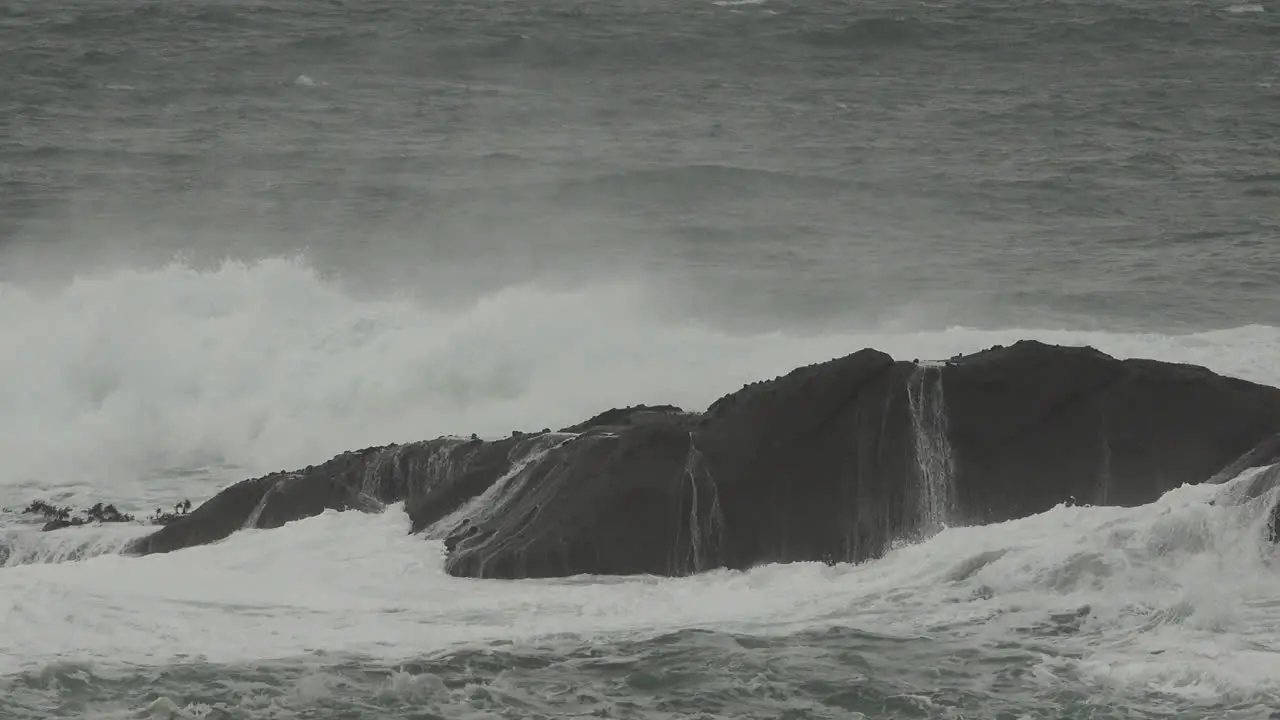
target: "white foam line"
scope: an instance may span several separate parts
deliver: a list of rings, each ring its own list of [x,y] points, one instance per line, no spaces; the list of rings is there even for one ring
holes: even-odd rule
[[[1091,608],[1078,632],[1034,639],[1086,682],[1168,687],[1184,694],[1280,692],[1280,581],[1273,568],[1275,550],[1260,540],[1271,496],[1245,505],[1208,504],[1220,487],[1181,488],[1141,508],[1060,507],[1038,516],[995,526],[946,529],[926,542],[894,550],[884,559],[859,566],[792,565],[763,567],[745,573],[718,571],[680,579],[624,578],[600,582],[582,579],[500,582],[450,578],[442,573],[442,546],[407,534],[408,521],[399,505],[380,515],[329,512],[273,530],[239,532],[220,544],[143,558],[103,556],[79,563],[23,566],[0,571],[0,673],[59,659],[162,664],[186,657],[226,662],[266,659],[318,651],[362,653],[392,659],[492,640],[520,640],[562,633],[592,636],[641,636],[694,626],[769,635],[838,625],[898,636],[964,635],[979,643],[1014,642],[1053,614]]]

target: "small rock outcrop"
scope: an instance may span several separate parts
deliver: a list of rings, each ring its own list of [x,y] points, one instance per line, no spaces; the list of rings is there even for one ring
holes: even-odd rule
[[[59,507],[42,500],[34,500],[21,512],[25,515],[35,515],[44,520],[42,530],[49,531],[70,527],[75,527],[93,523],[117,523],[134,521],[133,516],[120,512],[114,505],[98,503],[77,513],[70,507]]]

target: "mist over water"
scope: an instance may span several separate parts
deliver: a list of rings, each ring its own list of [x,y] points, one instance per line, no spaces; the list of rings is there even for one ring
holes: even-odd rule
[[[1205,366],[1221,373],[1280,386],[1280,298],[1276,25],[1280,6],[1219,3],[1090,2],[1056,5],[747,2],[525,3],[57,2],[0,7],[0,267],[0,717],[11,718],[704,718],[1264,718],[1280,707],[1280,577],[1265,525],[1274,494],[1236,503],[1242,485],[1181,488],[1142,508],[1065,507],[999,526],[957,527],[950,521],[945,393],[922,366],[915,396],[922,532],[862,566],[799,564],[667,579],[645,577],[486,582],[448,578],[438,537],[410,536],[401,506],[377,515],[332,513],[169,555],[125,559],[114,553],[147,528],[130,524],[41,533],[17,512],[34,497],[78,506],[104,501],[143,516],[255,475],[319,463],[345,450],[449,434],[492,436],[570,425],[611,406],[668,402],[696,411],[744,384],[868,347],[926,362],[1026,338]]]

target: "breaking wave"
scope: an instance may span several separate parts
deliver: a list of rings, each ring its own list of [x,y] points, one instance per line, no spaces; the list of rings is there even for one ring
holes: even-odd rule
[[[1,493],[11,494],[1,504],[22,504],[38,493],[61,503],[136,502],[129,510],[150,513],[153,504],[172,504],[174,491],[205,497],[218,482],[319,462],[347,449],[452,434],[504,435],[512,431],[569,425],[610,406],[667,401],[697,410],[740,385],[872,345],[901,358],[941,358],[1027,337],[1058,343],[1088,343],[1113,354],[1190,362],[1252,380],[1280,385],[1280,328],[1254,326],[1185,335],[1129,334],[1024,329],[917,332],[890,327],[821,334],[733,334],[657,312],[654,296],[639,285],[607,284],[568,290],[529,285],[505,288],[465,307],[437,307],[409,296],[368,297],[347,291],[340,278],[323,276],[300,258],[278,258],[199,269],[183,264],[82,274],[64,285],[39,290],[0,283],[0,406],[19,409],[0,418]]]

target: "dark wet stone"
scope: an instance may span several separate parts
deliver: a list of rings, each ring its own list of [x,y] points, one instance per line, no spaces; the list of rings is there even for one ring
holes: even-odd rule
[[[581,573],[674,575],[720,567],[743,568],[766,562],[863,560],[883,553],[890,543],[950,524],[995,522],[1042,512],[1060,503],[1130,505],[1149,502],[1175,486],[1209,480],[1219,470],[1277,459],[1280,443],[1250,451],[1280,432],[1280,391],[1187,365],[1113,358],[1092,348],[1058,347],[1026,341],[932,364],[904,363],[872,349],[795,370],[774,380],[752,383],[695,414],[667,405],[613,409],[559,432],[515,433],[501,440],[446,438],[345,453],[324,464],[238,483],[135,545],[133,553],[162,552],[218,540],[243,527],[270,528],[329,509],[374,511],[403,500],[414,532],[427,531],[446,542],[448,572],[477,577],[563,576]],[[919,461],[932,447],[941,457],[930,466]]]

